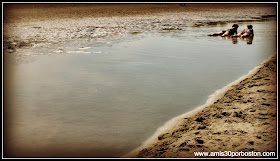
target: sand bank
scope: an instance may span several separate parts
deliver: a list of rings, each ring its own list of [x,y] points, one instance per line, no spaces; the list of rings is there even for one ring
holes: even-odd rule
[[[228,11],[227,15],[233,16],[244,17],[251,15],[255,15],[257,16],[267,14],[275,14],[270,11],[275,9],[276,4],[262,3],[249,4],[243,3],[188,3],[184,6],[180,6],[179,3],[165,3],[143,4],[139,3],[129,4],[91,3],[73,4],[69,3],[59,4],[54,3],[52,4],[42,3],[44,4],[36,3],[17,4],[16,3],[12,4],[4,4],[4,23],[19,22],[29,22],[62,19],[78,19],[88,17],[114,17],[141,16],[160,15],[168,13],[175,13],[184,12],[202,14],[207,14],[210,18],[214,13],[215,15],[226,17],[224,11]],[[246,7],[246,10],[243,8]]]
[[[3,16],[4,20],[4,49],[6,53],[15,52],[18,48],[49,46],[62,42],[80,39],[87,39],[90,41],[95,41],[106,38],[119,39],[127,35],[146,32],[160,32],[163,30],[184,30],[190,27],[197,27],[207,25],[225,24],[229,22],[238,21],[238,22],[251,20],[258,21],[276,17],[276,4],[245,4],[222,4],[216,3],[204,4],[188,3],[185,7],[178,4],[38,4],[3,4],[4,14]]]
[[[228,151],[237,152],[239,151],[248,152],[252,151],[257,152],[276,152],[277,148],[277,77],[277,54],[273,54],[260,65],[251,70],[247,75],[242,77],[223,88],[217,91],[207,100],[206,104],[192,111],[177,117],[167,122],[164,126],[159,128],[157,132],[140,147],[123,157],[164,157],[169,158],[173,157],[184,158],[194,158],[194,152],[211,152]]]

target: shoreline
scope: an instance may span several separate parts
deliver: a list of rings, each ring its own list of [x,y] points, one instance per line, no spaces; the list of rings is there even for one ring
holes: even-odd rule
[[[206,141],[197,142],[198,148],[194,147],[194,145],[188,146],[189,149],[183,149],[184,153],[180,156],[173,151],[172,152],[168,152],[169,149],[176,147],[176,145],[170,146],[179,142],[180,138],[184,138],[184,135],[187,135],[193,131],[201,130],[207,129],[209,125],[203,126],[203,120],[209,119],[204,117],[197,117],[205,115],[205,110],[206,110],[217,103],[224,98],[227,93],[232,90],[235,90],[236,86],[240,86],[243,82],[257,75],[266,65],[275,61],[274,65],[276,65],[276,73],[277,71],[277,53],[273,53],[273,54],[263,61],[261,64],[256,66],[245,75],[239,78],[231,83],[216,91],[211,95],[208,98],[205,104],[198,107],[193,110],[173,118],[165,123],[160,127],[156,131],[156,132],[139,146],[128,153],[120,157],[123,158],[139,158],[146,157],[150,158],[163,157],[172,158],[170,157],[188,158],[192,156],[194,157],[194,153],[186,153],[191,151],[190,149],[200,149],[200,151],[207,151],[206,148],[201,149]],[[186,124],[185,120],[190,120],[190,122],[196,124],[200,125],[196,128],[191,129],[186,126],[192,126]],[[189,141],[195,144],[192,140],[180,142],[179,147],[187,147]],[[225,110],[224,109],[221,117],[225,116],[236,117]],[[271,143],[276,153],[276,141]],[[200,135],[198,140],[202,140],[203,135]],[[277,111],[272,117],[277,117]],[[277,96],[275,110],[277,110]],[[272,79],[277,79],[275,74],[275,78],[272,77]],[[195,135],[200,134],[197,131]],[[273,138],[277,141],[277,137]],[[174,142],[174,137],[177,139]],[[251,151],[256,150],[254,149],[250,149]],[[211,151],[216,151],[210,149],[207,147]],[[218,131],[217,134],[221,134]],[[226,151],[231,149],[225,149]],[[247,132],[242,131],[246,134]],[[276,131],[274,135],[276,136]],[[257,139],[261,137],[260,135]],[[220,126],[222,127],[222,123]]]
[[[179,4],[4,4],[3,27],[3,45],[5,53],[14,53],[18,49],[37,47],[47,47],[62,42],[80,39],[96,40],[111,37],[118,39],[122,35],[129,35],[137,33],[142,33],[147,31],[159,33],[163,30],[185,30],[190,27],[194,27],[222,25],[231,22],[263,21],[276,18],[275,4],[221,4],[219,3],[215,4],[191,3],[181,7]],[[246,10],[242,9],[246,5]],[[227,15],[223,14],[227,11]]]
[[[222,14],[218,16],[227,17],[223,15],[224,11],[230,12],[231,16],[245,17],[254,19],[261,19],[257,16],[268,15],[274,15],[270,8],[274,8],[276,4],[274,3],[253,3],[249,4],[239,3],[201,3],[189,2],[184,6],[180,6],[180,3],[150,3],[152,4],[138,3],[117,4],[107,3],[90,3],[86,4],[82,3],[73,4],[69,3],[61,4],[47,4],[49,3],[43,4],[38,3],[30,4],[4,3],[5,10],[4,15],[4,23],[25,22],[44,21],[48,20],[67,19],[76,19],[92,17],[96,18],[105,17],[127,17],[159,15],[177,13],[197,13],[201,14],[205,13],[212,14],[215,12],[215,14]],[[256,12],[257,10],[262,11],[263,9],[263,13],[259,12]],[[246,10],[242,9],[246,4]],[[110,10],[110,13],[103,10]],[[251,13],[251,17],[247,14]]]

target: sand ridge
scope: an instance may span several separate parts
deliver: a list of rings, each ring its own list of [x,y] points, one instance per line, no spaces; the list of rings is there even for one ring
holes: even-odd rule
[[[18,3],[11,4],[7,3],[3,5],[4,11],[4,23],[19,22],[29,22],[50,20],[63,19],[78,19],[88,17],[113,17],[140,16],[144,16],[165,14],[182,12],[189,13],[194,12],[198,14],[206,14],[210,16],[213,14],[224,13],[226,10],[230,16],[237,15],[243,17],[249,14],[270,14],[271,9],[274,9],[276,4],[262,3],[255,3],[251,4],[243,3],[188,3],[184,6],[182,6],[178,3],[152,3],[148,4],[142,3],[79,3],[75,4],[67,3],[62,4],[56,3],[51,4],[45,3],[28,3],[16,4]],[[246,7],[246,10],[243,8]]]
[[[56,44],[79,39],[86,39],[89,41],[105,39],[123,40],[126,35],[135,34],[146,32],[158,33],[164,31],[180,30],[184,31],[191,27],[198,27],[208,25],[214,25],[223,24],[235,21],[239,22],[251,20],[256,21],[266,20],[270,18],[276,19],[276,4],[219,4],[187,3],[185,7],[178,4],[171,4],[167,3],[163,4],[94,4],[96,3],[85,4],[15,4],[4,3],[3,6],[4,10],[3,21],[3,45],[5,53],[15,53],[18,49],[54,46]],[[246,10],[242,9],[246,6]]]
[[[153,140],[153,144],[149,144],[142,149],[138,149],[123,157],[154,158],[160,157],[171,158],[195,158],[194,152],[218,152],[223,151],[242,152],[276,152],[277,148],[277,75],[277,54],[273,54],[268,60],[263,63],[260,68],[249,77],[234,85],[219,99],[211,105],[207,106],[200,111],[188,117],[182,118],[175,126],[169,127],[169,131],[159,134],[156,140]]]

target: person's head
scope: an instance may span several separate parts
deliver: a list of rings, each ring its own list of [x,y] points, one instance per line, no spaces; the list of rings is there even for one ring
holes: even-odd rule
[[[249,29],[252,29],[254,27],[251,25],[247,25],[248,30]]]
[[[235,27],[237,29],[239,27],[238,24],[233,24],[232,27]]]

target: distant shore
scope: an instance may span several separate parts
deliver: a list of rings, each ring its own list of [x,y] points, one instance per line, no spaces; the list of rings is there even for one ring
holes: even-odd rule
[[[277,12],[275,3],[257,3],[253,4],[241,3],[188,3],[181,7],[179,3],[137,4],[109,4],[93,3],[71,4],[66,3],[62,4],[28,3],[3,3],[3,25],[4,53],[12,53],[21,48],[27,48],[37,46],[47,46],[70,40],[85,38],[92,40],[107,37],[114,37],[117,35],[123,35],[137,33],[144,31],[159,32],[163,30],[183,30],[192,27],[198,27],[208,25],[218,25],[235,22],[250,21],[261,21],[269,19],[275,19]]]
[[[4,23],[23,22],[28,22],[41,21],[61,19],[77,19],[89,17],[114,17],[118,16],[122,17],[131,16],[146,16],[159,14],[183,12],[188,13],[206,14],[210,16],[213,14],[220,14],[225,12],[232,17],[236,16],[243,17],[249,14],[266,14],[270,15],[273,13],[269,13],[276,4],[262,3],[254,3],[250,4],[244,3],[185,3],[185,6],[182,6],[178,3],[150,3],[152,4],[138,3],[134,4],[132,3],[124,4],[112,3],[114,4],[106,3],[80,3],[75,4],[67,3],[60,4],[52,3],[54,4],[42,3],[26,3],[21,4],[11,3],[12,4],[6,3],[8,4],[4,4]],[[225,17],[225,14],[220,15]],[[256,17],[250,17],[253,18],[258,18]],[[243,8],[246,7],[246,10]]]
[[[141,146],[123,157],[152,158],[162,157],[171,158],[195,158],[194,152],[222,152],[226,151],[239,152],[277,152],[277,54],[275,53],[262,63],[251,71],[246,76],[242,77],[236,81],[220,90],[215,93],[213,97],[209,99],[207,103],[194,111],[182,115],[168,122],[152,137]]]

